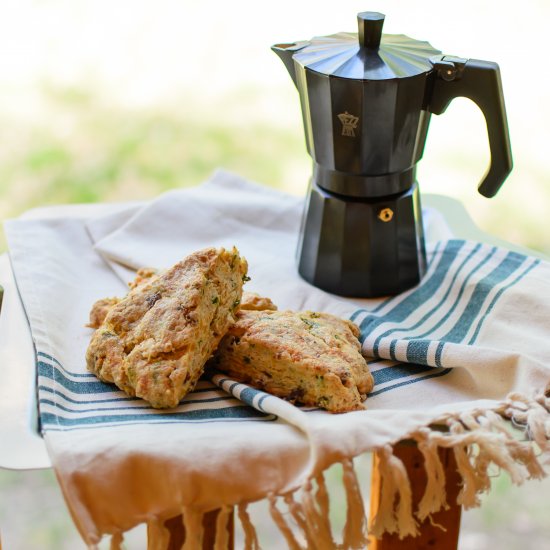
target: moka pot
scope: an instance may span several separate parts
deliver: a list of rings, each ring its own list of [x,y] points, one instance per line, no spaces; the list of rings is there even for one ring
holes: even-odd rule
[[[298,271],[305,280],[322,289],[342,296],[371,297],[397,294],[416,285],[426,271],[426,261],[420,197],[415,167],[423,154],[431,114],[442,114],[454,97],[468,97],[479,106],[486,120],[491,156],[490,166],[477,189],[486,197],[494,196],[512,169],[512,157],[499,66],[493,62],[443,55],[427,42],[414,40],[404,35],[382,35],[384,15],[374,12],[358,13],[358,33],[341,33],[306,41],[274,45],[272,49],[280,56],[299,91],[307,149],[313,160],[313,170],[301,228],[298,250]]]

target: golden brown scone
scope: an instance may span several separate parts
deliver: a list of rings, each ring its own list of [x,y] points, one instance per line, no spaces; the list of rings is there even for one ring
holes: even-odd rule
[[[222,340],[212,361],[213,366],[226,373],[231,377],[291,401],[322,407],[332,412],[341,412],[364,409],[362,402],[373,387],[373,379],[366,362],[360,352],[359,330],[355,324],[329,314],[312,312],[240,310],[237,315],[237,321]]]
[[[89,322],[86,326],[97,330],[104,321],[108,313],[121,299],[120,297],[112,297],[110,298],[104,298],[99,300],[94,303],[90,312],[90,317]],[[153,268],[141,268],[137,271],[135,279],[128,284],[129,288],[133,289],[140,285],[150,281],[153,276],[157,275],[158,271]]]
[[[224,249],[207,248],[190,255],[166,271],[129,291],[128,295],[111,308],[99,329],[94,333],[86,354],[87,367],[105,382],[112,382],[131,396],[135,395],[148,401],[154,408],[174,407],[194,387],[204,368],[204,364],[216,348],[220,340],[234,321],[234,315],[242,295],[242,286],[247,270],[247,264],[235,248],[231,252]]]
[[[99,300],[94,303],[90,312],[89,323],[85,326],[96,329],[99,328],[104,321],[108,313],[116,304],[120,302],[121,298],[117,297],[112,297],[110,298],[104,298]]]
[[[133,289],[140,285],[150,281],[154,277],[158,275],[158,270],[154,268],[148,267],[143,267],[137,270],[135,279],[128,284],[129,288]]]
[[[258,293],[244,291],[239,308],[239,310],[278,310],[277,306],[272,302],[270,298],[260,296]]]

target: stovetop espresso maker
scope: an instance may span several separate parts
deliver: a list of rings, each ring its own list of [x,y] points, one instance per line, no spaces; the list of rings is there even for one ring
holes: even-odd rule
[[[471,99],[479,106],[486,119],[491,155],[490,166],[479,186],[479,192],[486,197],[494,196],[512,169],[512,158],[499,68],[496,63],[444,55],[427,42],[414,40],[404,35],[381,35],[385,15],[375,12],[358,13],[358,33],[342,33],[301,42],[274,45],[272,49],[280,56],[299,91],[308,152],[313,160],[313,171],[302,224],[298,252],[298,269],[303,278],[321,289],[344,296],[371,297],[396,294],[418,284],[426,269],[426,260],[419,190],[415,175],[417,163],[422,157],[431,114],[442,114],[453,98],[463,96]]]

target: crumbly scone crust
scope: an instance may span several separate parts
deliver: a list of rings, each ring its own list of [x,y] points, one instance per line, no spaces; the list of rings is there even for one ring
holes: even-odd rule
[[[333,412],[342,412],[364,409],[362,402],[373,387],[373,380],[364,357],[360,354],[359,329],[355,324],[326,313],[311,312],[239,310],[237,320],[222,340],[212,361],[212,365],[234,378],[294,402],[321,407]]]
[[[234,321],[234,315],[242,296],[242,287],[248,265],[235,248],[231,250],[208,248],[192,254],[158,276],[153,274],[129,291],[127,296],[111,307],[101,325],[92,337],[86,356],[88,369],[96,374],[101,380],[114,383],[131,396],[135,395],[148,401],[154,408],[173,408],[194,387],[204,368],[204,364],[214,351],[222,337]]]
[[[153,277],[157,276],[160,272],[156,269],[151,267],[143,267],[138,269],[135,279],[128,284],[129,288],[133,289],[143,284],[151,281]]]
[[[90,312],[89,319],[89,323],[85,326],[96,329],[101,326],[110,310],[118,303],[120,302],[121,298],[117,297],[112,297],[108,298],[105,298],[98,300],[94,303]]]
[[[266,310],[278,310],[277,306],[273,303],[271,299],[266,297],[260,296],[259,294],[252,292],[244,291],[239,308],[239,310],[255,310],[259,311]]]
[[[120,302],[122,298],[118,297],[111,297],[97,300],[93,305],[90,312],[89,321],[87,327],[96,329],[100,327],[109,312],[116,304]],[[158,274],[157,269],[146,267],[138,269],[135,279],[128,283],[129,289],[133,289],[147,282],[150,282],[152,278]]]

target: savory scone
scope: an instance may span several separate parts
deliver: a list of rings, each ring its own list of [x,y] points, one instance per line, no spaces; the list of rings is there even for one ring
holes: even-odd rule
[[[98,300],[94,303],[90,312],[89,319],[89,323],[85,326],[96,329],[100,327],[103,323],[107,315],[112,308],[122,300],[118,297],[111,297],[109,298],[105,298]]]
[[[257,293],[244,291],[239,308],[239,310],[255,310],[259,311],[268,310],[278,310],[277,306],[273,303],[271,299],[266,297],[261,296]]]
[[[120,302],[122,298],[118,297],[111,297],[98,300],[94,303],[90,312],[89,321],[87,327],[96,329],[100,327],[108,313],[116,304]],[[128,283],[129,288],[133,289],[149,281],[159,273],[155,268],[138,268],[135,279]]]
[[[89,323],[85,326],[96,329],[99,328],[104,321],[108,313],[123,298],[117,297],[99,299],[93,304],[90,313]],[[277,306],[267,297],[263,297],[256,293],[243,291],[241,301],[238,309],[253,310],[277,310]],[[159,273],[153,268],[140,268],[137,273],[136,278],[128,284],[131,290],[142,284],[151,280],[152,277]]]
[[[318,406],[332,412],[341,412],[364,409],[362,402],[373,388],[373,379],[366,362],[360,352],[359,330],[355,324],[326,313],[311,312],[238,310],[236,322],[222,340],[212,361],[212,366],[226,373],[231,377],[283,398],[306,405]]]
[[[234,322],[234,316],[242,296],[242,287],[247,271],[247,264],[234,247],[231,252],[224,249],[207,248],[192,254],[158,276],[152,276],[129,291],[127,296],[111,306],[101,326],[95,331],[86,354],[87,367],[105,382],[112,382],[131,396],[135,395],[148,401],[154,408],[174,407],[193,388],[204,369],[205,363],[215,350],[220,340]]]
[[[148,267],[143,267],[137,270],[135,279],[128,284],[129,288],[133,289],[147,282],[151,281],[151,279],[159,274],[158,270],[154,268]]]

